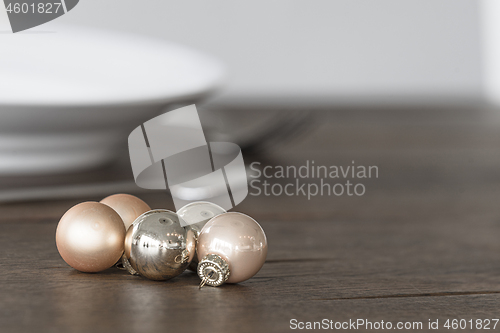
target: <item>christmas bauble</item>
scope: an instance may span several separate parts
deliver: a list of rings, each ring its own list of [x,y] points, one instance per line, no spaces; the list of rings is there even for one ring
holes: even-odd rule
[[[195,235],[196,239],[197,239],[201,230],[208,221],[212,218],[216,216],[226,212],[223,208],[213,203],[201,201],[197,202],[189,203],[177,211],[177,214],[181,220],[181,225],[185,225],[185,229],[192,230]],[[195,272],[197,271],[198,261],[196,252],[195,255],[191,263],[188,268]]]
[[[119,214],[123,221],[123,222],[127,231],[134,220],[142,214],[152,209],[143,201],[137,197],[127,194],[115,194],[107,197],[101,200],[100,202],[107,205],[115,210]]]
[[[134,270],[142,276],[152,280],[168,280],[182,273],[187,267],[193,258],[195,251],[195,236],[192,230],[187,230],[180,225],[178,217],[176,213],[166,210],[159,209],[147,212],[138,217],[133,223],[127,232],[127,240],[125,248],[125,254],[130,264]]]
[[[59,222],[56,232],[56,244],[59,252],[64,261],[77,270],[84,272],[98,272],[108,268],[115,264],[122,255],[124,248],[125,229],[122,221],[120,217],[113,209],[106,205],[95,202],[85,202],[77,205],[68,210],[63,216]]]
[[[202,280],[202,285],[207,284],[213,286],[217,286],[225,282],[230,283],[236,283],[244,281],[252,277],[260,270],[264,263],[267,255],[267,240],[264,232],[260,225],[253,219],[245,214],[234,212],[229,212],[217,216],[208,221],[199,234],[197,246],[197,250],[199,262],[197,272]]]

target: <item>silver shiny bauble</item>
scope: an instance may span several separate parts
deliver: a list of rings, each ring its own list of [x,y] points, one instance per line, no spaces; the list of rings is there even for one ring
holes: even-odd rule
[[[125,255],[133,269],[142,276],[152,280],[168,280],[180,274],[186,269],[193,258],[195,253],[195,235],[193,231],[187,230],[180,225],[178,217],[176,213],[166,210],[158,209],[147,212],[138,217],[129,228],[125,241]]]
[[[177,212],[177,214],[181,220],[181,225],[185,225],[187,230],[192,230],[195,235],[196,239],[197,239],[201,230],[206,223],[212,218],[218,215],[222,214],[227,212],[223,208],[211,202],[200,201],[196,202],[190,203],[181,208]],[[191,263],[188,268],[193,271],[197,273],[198,259],[196,252]]]

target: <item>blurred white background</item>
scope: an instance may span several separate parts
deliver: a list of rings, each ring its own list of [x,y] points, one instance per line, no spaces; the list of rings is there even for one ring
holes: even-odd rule
[[[246,1],[212,0],[176,1],[154,0],[82,0],[75,9],[58,19],[58,23],[76,24],[94,27],[101,27],[153,36],[186,45],[215,56],[227,64],[229,76],[225,90],[218,100],[224,102],[238,101],[252,103],[280,101],[311,100],[337,104],[395,100],[413,101],[431,100],[444,101],[475,98],[481,94],[481,68],[479,2],[466,0],[379,0],[375,1],[351,0],[317,0],[313,1],[283,0],[266,1],[262,0]],[[42,28],[50,30],[51,22]]]
[[[210,140],[234,142],[249,150],[264,143],[282,142],[310,120],[306,106],[324,104],[330,112],[338,106],[360,106],[364,109],[395,104],[398,113],[409,104],[416,105],[419,113],[421,105],[452,105],[469,104],[483,101],[486,95],[500,102],[500,52],[500,0],[321,0],[307,1],[293,0],[253,1],[205,0],[179,1],[157,0],[82,0],[72,11],[54,21],[11,37],[21,40],[25,33],[38,40],[42,32],[56,32],[52,36],[61,35],[60,24],[84,26],[92,29],[104,29],[153,37],[157,39],[181,44],[221,60],[227,66],[227,80],[223,89],[208,103],[202,105],[200,115]],[[0,143],[0,155],[4,161],[23,155],[12,147],[12,137],[4,138],[4,154]],[[9,34],[8,20],[4,8],[0,5],[0,33]],[[91,51],[101,55],[104,70],[118,57],[106,57],[101,47]],[[133,38],[125,38],[125,49],[140,50]],[[116,109],[123,114],[146,116],[143,111],[133,109],[129,110]],[[5,109],[0,110],[1,121],[9,114],[17,117],[19,113]],[[12,127],[14,134],[23,137],[35,134]],[[100,30],[91,33],[94,42],[103,37]],[[96,114],[105,116],[101,106],[95,105]],[[78,112],[68,109],[64,115],[78,116]],[[115,138],[117,142],[126,143],[124,136]],[[89,59],[80,54],[80,65]],[[31,52],[34,60],[41,52]],[[200,70],[191,76],[201,78]],[[128,134],[130,129],[123,126],[123,133]],[[279,106],[275,108],[258,107],[263,105]],[[57,142],[67,142],[57,135]],[[64,125],[58,117],[58,123],[64,130]],[[243,112],[235,112],[241,104]],[[38,149],[37,154],[49,156]],[[41,116],[40,109],[32,114]],[[84,133],[88,139],[96,136]],[[93,114],[95,123],[101,121]],[[32,118],[24,117],[23,124]],[[446,121],[457,116],[455,112]],[[45,136],[54,134],[47,130]],[[140,79],[132,82],[142,84]],[[431,114],[437,113],[433,106]],[[39,137],[30,137],[38,142]]]

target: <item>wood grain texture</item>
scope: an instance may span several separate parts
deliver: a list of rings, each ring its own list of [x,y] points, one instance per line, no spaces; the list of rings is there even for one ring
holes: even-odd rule
[[[267,165],[301,165],[307,160],[314,160],[316,164],[345,165],[354,159],[360,164],[379,166],[380,178],[366,181],[367,193],[361,197],[299,197],[249,196],[237,209],[253,216],[261,223],[268,236],[269,246],[268,258],[262,270],[253,278],[240,284],[198,290],[199,279],[193,272],[187,272],[168,282],[152,282],[113,268],[98,274],[80,273],[67,266],[57,253],[54,236],[58,220],[67,209],[81,200],[100,200],[100,197],[50,201],[22,202],[0,205],[0,332],[7,332],[289,332],[291,318],[303,321],[362,319],[392,321],[422,321],[425,329],[428,319],[497,318],[500,301],[500,157],[500,128],[498,119],[490,114],[477,111],[438,114],[429,120],[429,113],[402,115],[380,110],[378,115],[361,113],[325,115],[320,125],[306,137],[265,154],[250,157]],[[138,194],[153,207],[173,208],[167,194],[156,192]],[[104,179],[97,176],[88,175],[89,179]]]
[[[266,264],[256,277],[241,284],[198,290],[199,278],[190,271],[168,282],[152,282],[113,268],[98,274],[80,273],[67,266],[58,255],[54,241],[55,221],[7,222],[2,225],[6,231],[0,237],[2,260],[0,292],[2,296],[0,324],[9,331],[25,331],[40,330],[62,332],[104,331],[115,330],[126,332],[150,331],[172,326],[178,331],[203,331],[204,327],[213,330],[253,332],[258,331],[289,331],[289,320],[293,318],[306,321],[323,319],[346,320],[360,317],[373,320],[419,320],[455,318],[481,318],[498,316],[500,270],[497,259],[500,248],[497,238],[500,226],[485,220],[472,225],[457,225],[456,221],[440,221],[437,225],[430,223],[369,221],[365,222],[295,221],[262,221],[269,238],[269,256]]]

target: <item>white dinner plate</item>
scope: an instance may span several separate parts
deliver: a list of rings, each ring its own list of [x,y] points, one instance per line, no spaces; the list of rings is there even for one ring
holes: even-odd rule
[[[166,41],[99,30],[50,25],[51,32],[39,32],[11,34],[0,33],[0,174],[27,174],[76,170],[96,166],[112,159],[117,146],[126,144],[128,133],[135,127],[158,114],[167,106],[194,102],[219,86],[223,75],[223,66],[218,62],[198,52]]]

